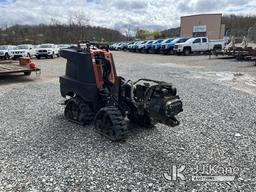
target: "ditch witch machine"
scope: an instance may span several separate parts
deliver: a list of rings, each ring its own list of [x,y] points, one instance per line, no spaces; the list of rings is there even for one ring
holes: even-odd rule
[[[156,123],[163,123],[173,127],[180,123],[175,117],[178,113],[182,112],[182,103],[177,94],[176,88],[169,83],[148,79],[140,79],[134,82],[130,80],[126,80],[122,77],[117,75],[112,54],[106,49],[99,49],[92,46],[100,46],[87,43],[86,48],[82,49],[79,43],[77,47],[61,50],[61,56],[67,59],[66,70],[66,74],[60,77],[60,87],[61,95],[66,98],[64,115],[69,120],[84,126],[89,124],[93,121],[97,132],[104,135],[114,141],[125,140],[128,132],[125,118],[127,117],[132,122],[144,127],[151,127]]]

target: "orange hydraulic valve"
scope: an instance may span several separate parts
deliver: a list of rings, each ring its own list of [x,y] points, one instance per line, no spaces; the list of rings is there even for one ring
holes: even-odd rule
[[[114,64],[112,55],[111,53],[104,50],[94,50],[96,51],[91,51],[91,55],[93,63],[93,68],[96,81],[96,85],[98,89],[102,89],[104,84],[103,75],[103,68],[101,64],[97,64],[95,56],[97,55],[101,55],[102,56],[107,60],[110,62],[111,70],[110,74],[108,76],[108,80],[113,84],[115,84],[116,80],[116,72]]]

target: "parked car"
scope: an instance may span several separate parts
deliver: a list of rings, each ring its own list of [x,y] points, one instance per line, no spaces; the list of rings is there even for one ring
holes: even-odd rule
[[[161,44],[161,47],[159,52],[162,54],[166,54],[166,53],[165,49],[166,45],[167,44],[174,40],[174,38],[167,38],[169,39],[165,39]]]
[[[165,40],[163,39],[159,39],[155,41],[154,40],[152,47],[152,53],[155,53],[156,54],[157,52],[158,54],[161,48],[162,42]]]
[[[135,48],[137,53],[141,53],[144,47],[144,45],[149,41],[146,40],[144,41],[140,41],[140,42],[136,44]]]
[[[189,38],[184,37],[180,37],[178,38],[170,39],[162,44],[161,51],[162,53],[166,55],[168,54],[173,55],[175,53],[174,50],[174,45],[177,43],[181,43],[186,42]]]
[[[198,52],[207,52],[219,50],[223,49],[225,44],[224,40],[218,41],[208,41],[210,40],[206,37],[193,37],[195,38],[190,38],[190,39],[182,43],[176,43],[174,47],[174,51],[178,54],[190,55],[191,53]]]
[[[121,47],[123,43],[118,43],[116,46],[115,50],[119,51],[123,48]]]
[[[19,46],[15,47],[15,49],[11,51],[12,55],[12,59],[16,59],[22,57],[34,57],[36,53],[36,52],[33,45],[31,44],[20,44],[22,45],[17,45]]]
[[[128,50],[128,44],[130,43],[122,43],[120,47],[122,51],[123,50],[124,51]]]
[[[36,58],[39,59],[42,57],[48,58],[52,58],[53,60],[54,56],[60,57],[59,56],[59,50],[57,46],[58,45],[50,44],[43,44],[39,45],[39,48],[37,48],[36,53]]]
[[[12,58],[12,53],[10,52],[14,49],[15,49],[16,46],[10,45],[1,45],[0,48],[0,59],[8,59]]]
[[[136,52],[137,46],[143,41],[135,41],[135,42],[129,45],[128,47],[129,51],[134,52]]]
[[[58,49],[58,53],[60,56],[60,52],[63,48],[64,49],[70,48],[70,45],[68,44],[59,44],[57,45]]]
[[[115,43],[111,45],[110,45],[109,49],[112,50],[114,50],[118,51],[122,49],[122,44],[124,43]]]
[[[155,42],[155,40],[150,40],[146,42],[143,47],[142,52],[147,53],[152,53],[153,46],[153,42]]]
[[[115,43],[109,46],[109,48],[110,50],[119,51],[123,48],[121,48],[122,44],[123,43]]]
[[[130,42],[128,45],[128,50],[131,51],[132,51],[133,47],[137,42],[138,41],[133,41],[135,42]]]
[[[117,44],[118,43],[114,43],[110,45],[109,48],[111,50],[115,50],[115,48]]]
[[[59,50],[69,48],[71,46],[68,44],[58,44],[57,46]]]

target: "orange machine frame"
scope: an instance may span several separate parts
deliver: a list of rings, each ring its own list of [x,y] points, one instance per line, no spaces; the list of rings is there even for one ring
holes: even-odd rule
[[[97,64],[96,61],[95,56],[101,54],[99,55],[104,55],[105,60],[106,59],[110,62],[111,66],[111,71],[108,77],[108,79],[111,83],[115,84],[116,82],[116,71],[113,58],[112,53],[109,52],[105,50],[91,50],[91,54],[93,66],[94,73],[96,81],[96,85],[98,89],[102,90],[103,88],[104,83],[103,76],[103,69],[101,64]]]

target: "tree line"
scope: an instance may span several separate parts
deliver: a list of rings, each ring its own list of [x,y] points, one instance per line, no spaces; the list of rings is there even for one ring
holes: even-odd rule
[[[228,36],[242,37],[244,36],[251,40],[255,41],[256,39],[256,16],[254,15],[243,16],[235,15],[224,15],[222,18],[222,23],[225,24],[225,28],[226,30],[225,35]]]
[[[79,41],[86,41],[86,40],[103,42],[122,41],[127,38],[118,31],[111,29],[100,27],[96,27],[88,25],[72,24],[67,25],[63,24],[50,24],[48,25],[42,24],[40,25],[16,25],[9,27],[5,29],[0,29],[0,44],[13,44],[30,43],[34,44],[47,43],[53,43],[60,44],[67,43],[69,44],[76,43]]]
[[[224,15],[222,18],[222,23],[225,24],[226,30],[227,31],[231,31],[235,29],[247,29],[247,30],[251,27],[256,27],[256,16],[254,15],[243,16],[239,15],[235,15],[231,14],[233,15]]]

